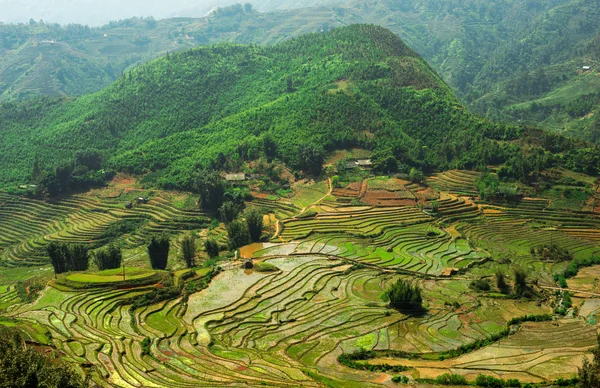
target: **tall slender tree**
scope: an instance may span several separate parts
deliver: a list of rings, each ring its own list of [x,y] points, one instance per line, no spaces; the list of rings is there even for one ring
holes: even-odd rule
[[[168,236],[163,235],[159,236],[153,236],[148,244],[147,249],[149,256],[151,265],[153,269],[165,270],[167,266],[170,246],[170,242]]]
[[[194,234],[189,234],[184,237],[181,243],[181,249],[183,258],[188,268],[193,268],[195,264],[194,260],[196,251],[196,243]]]

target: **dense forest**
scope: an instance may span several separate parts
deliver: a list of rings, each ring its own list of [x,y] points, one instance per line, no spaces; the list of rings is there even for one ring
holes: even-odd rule
[[[81,95],[102,89],[132,67],[167,53],[218,42],[273,44],[310,32],[318,32],[353,23],[374,23],[389,28],[431,64],[465,104],[477,113],[494,119],[539,126],[596,142],[600,125],[597,102],[578,106],[581,115],[574,116],[569,108],[577,99],[585,99],[600,86],[594,71],[600,62],[600,28],[596,22],[600,13],[599,1],[572,0],[491,2],[480,0],[426,1],[331,1],[324,4],[270,1],[266,0],[244,5],[239,4],[215,9],[206,17],[157,20],[150,18],[135,18],[112,22],[102,27],[71,25],[64,26],[32,20],[26,25],[0,25],[0,69],[3,75],[0,85],[0,100],[31,98],[40,95]],[[204,16],[205,12],[190,11],[184,15]],[[591,66],[592,72],[581,72],[582,66]]]
[[[245,161],[277,158],[298,172],[318,175],[327,151],[358,146],[372,150],[374,162],[380,170],[408,172],[411,166],[427,171],[455,168],[467,168],[506,163],[502,176],[523,180],[529,179],[542,169],[556,164],[593,174],[598,170],[598,150],[562,137],[516,126],[499,124],[474,116],[462,107],[449,88],[418,55],[389,30],[371,25],[355,25],[320,34],[311,34],[271,47],[221,44],[171,54],[128,72],[115,83],[103,91],[75,99],[44,99],[0,105],[2,185],[13,186],[29,181],[44,187],[53,194],[99,184],[117,170],[141,175],[153,172],[159,185],[166,188],[192,189],[195,170],[239,170]],[[517,139],[528,143],[528,152],[524,153]]]

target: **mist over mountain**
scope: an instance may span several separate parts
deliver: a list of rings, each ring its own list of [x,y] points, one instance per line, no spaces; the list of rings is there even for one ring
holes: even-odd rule
[[[25,23],[32,19],[36,21],[43,20],[47,22],[65,24],[80,24],[92,26],[100,26],[112,21],[138,16],[152,17],[159,19],[174,17],[203,17],[216,7],[231,5],[237,3],[251,3],[258,11],[266,11],[292,9],[319,6],[345,5],[355,2],[348,0],[329,0],[323,1],[311,0],[307,1],[287,0],[251,0],[247,1],[225,0],[152,0],[148,1],[134,0],[124,2],[115,0],[100,1],[96,0],[55,0],[51,1],[33,0],[0,0],[0,23]]]
[[[26,22],[32,19],[37,21],[42,20],[49,22],[64,24],[74,23],[95,26],[103,25],[110,21],[128,18],[135,16],[142,16],[158,18],[166,18],[187,9],[195,9],[199,16],[203,16],[219,3],[228,4],[228,1],[211,0],[207,1],[189,0],[152,0],[148,1],[132,0],[126,2],[114,0],[101,1],[95,0],[55,0],[51,1],[31,0],[16,1],[12,0],[0,0],[0,7],[2,11],[0,15],[0,22],[7,23],[17,23]]]

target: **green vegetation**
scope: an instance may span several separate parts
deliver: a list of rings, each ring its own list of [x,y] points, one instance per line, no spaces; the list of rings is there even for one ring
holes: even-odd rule
[[[259,209],[253,208],[243,214],[245,218],[247,223],[251,241],[253,242],[257,242],[261,240],[262,233],[263,229],[263,214]]]
[[[421,288],[417,285],[414,286],[402,279],[399,279],[387,289],[384,295],[385,299],[389,300],[391,307],[401,311],[417,311],[423,309],[422,303]]]
[[[251,241],[250,234],[248,228],[248,224],[242,220],[235,220],[227,225],[227,232],[229,240],[229,246],[230,250],[234,250],[250,243]]]
[[[147,246],[147,251],[150,259],[150,263],[153,269],[165,270],[167,266],[170,246],[169,236],[161,235],[163,236],[155,236],[151,237],[149,244]]]
[[[89,267],[89,248],[83,245],[69,244],[55,242],[51,242],[46,249],[55,273],[56,274],[73,271],[86,271]]]
[[[189,234],[182,239],[181,244],[181,250],[183,258],[186,264],[187,268],[193,268],[195,265],[196,243],[195,237],[193,234]]]
[[[593,357],[591,361],[586,358],[583,363],[582,367],[578,369],[578,386],[582,388],[588,388],[597,387],[600,383],[600,337],[598,340],[599,344],[593,348],[591,352]]]
[[[103,249],[95,251],[92,255],[93,259],[97,266],[99,270],[106,270],[113,269],[121,267],[122,261],[122,253],[121,248],[113,244]]]
[[[63,362],[57,359],[55,352],[47,353],[27,344],[22,336],[16,332],[1,329],[0,340],[0,387],[37,387],[60,388],[82,388],[88,385],[79,375]]]
[[[204,244],[205,249],[210,258],[214,258],[218,256],[220,252],[220,247],[218,243],[218,242],[213,239],[207,239]]]
[[[509,179],[525,179],[552,165],[564,165],[576,170],[596,173],[599,151],[560,136],[514,126],[493,123],[475,116],[463,109],[450,90],[419,56],[388,30],[376,26],[356,25],[320,34],[311,34],[271,47],[220,45],[175,53],[130,71],[105,90],[73,100],[39,100],[1,105],[0,122],[3,126],[0,162],[3,166],[0,182],[12,188],[30,179],[35,159],[42,168],[39,177],[54,175],[54,180],[37,179],[41,190],[52,194],[77,189],[69,183],[79,175],[78,165],[89,164],[86,168],[94,173],[120,171],[142,174],[162,171],[155,183],[161,187],[192,190],[200,194],[202,209],[214,212],[223,205],[225,188],[216,171],[239,171],[247,161],[274,156],[295,170],[314,175],[318,173],[327,152],[350,146],[361,146],[378,154],[384,151],[416,170],[428,171],[456,166],[474,168],[481,165],[508,162],[502,177]],[[322,93],[327,83],[344,78],[357,87],[352,92]],[[524,155],[519,144],[510,141],[520,137],[535,139],[532,150]],[[288,93],[284,80],[292,76],[295,91]],[[99,158],[77,158],[77,152],[97,153]],[[98,159],[103,169],[94,170]],[[314,111],[324,112],[319,116],[312,115]],[[203,144],[201,151],[193,144]]]
[[[272,264],[263,262],[259,262],[254,265],[254,270],[258,272],[267,272],[265,273],[271,272],[275,272],[279,271],[279,268]]]

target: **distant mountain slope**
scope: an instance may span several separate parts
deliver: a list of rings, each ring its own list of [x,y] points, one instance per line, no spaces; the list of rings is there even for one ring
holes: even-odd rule
[[[98,150],[104,155],[104,166],[120,171],[139,173],[161,171],[160,183],[166,187],[189,188],[191,172],[200,166],[211,168],[239,168],[240,162],[263,155],[279,158],[293,168],[306,171],[319,171],[326,151],[352,146],[372,148],[378,168],[391,171],[416,166],[427,170],[503,163],[522,151],[516,140],[523,133],[521,128],[492,123],[474,116],[464,110],[449,88],[419,56],[390,31],[376,26],[356,25],[321,34],[310,34],[272,47],[217,45],[171,54],[131,71],[105,90],[73,100],[13,103],[0,106],[0,161],[3,186],[28,180],[36,154],[41,166],[51,167],[74,160],[78,152]],[[552,152],[573,152],[576,147],[564,139],[537,133],[530,148],[544,141],[553,145]],[[572,161],[575,155],[567,154],[562,161]],[[529,151],[530,157],[538,158],[538,152]],[[584,157],[578,163],[588,163]]]
[[[222,8],[201,19],[178,18],[160,21],[131,19],[94,29],[73,26],[62,28],[40,24],[21,26],[0,26],[1,44],[0,71],[4,76],[0,84],[0,101],[15,98],[26,98],[36,95],[79,95],[98,90],[115,80],[123,70],[164,54],[203,44],[227,41],[242,43],[272,44],[309,32],[316,32],[354,23],[372,23],[385,26],[397,34],[411,47],[427,60],[465,103],[476,112],[494,118],[544,126],[595,141],[594,128],[600,126],[593,109],[582,116],[573,117],[567,111],[570,103],[591,93],[592,87],[573,87],[580,79],[578,71],[585,64],[596,66],[600,59],[594,45],[594,37],[600,35],[600,25],[594,21],[600,17],[598,0],[501,1],[491,2],[482,0],[426,1],[408,0],[400,2],[390,0],[334,1],[318,8],[295,8],[301,6],[313,6],[314,2],[285,1],[276,3],[281,7],[296,9],[265,13],[255,12],[273,6],[272,2],[256,0],[254,9],[239,5]],[[51,49],[40,41],[56,40]],[[560,103],[556,104],[553,94],[560,94]]]

